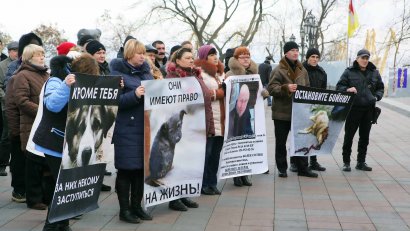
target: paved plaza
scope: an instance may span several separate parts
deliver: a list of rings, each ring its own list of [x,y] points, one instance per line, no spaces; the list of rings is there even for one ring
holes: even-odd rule
[[[221,181],[218,185],[223,190],[221,196],[203,196],[194,199],[199,202],[200,207],[186,212],[170,211],[165,203],[148,209],[155,219],[137,225],[121,222],[118,218],[119,207],[116,192],[102,192],[100,196],[99,209],[85,215],[79,220],[73,220],[69,223],[74,231],[115,230],[164,231],[168,230],[181,231],[252,231],[341,230],[410,230],[410,98],[398,100],[388,99],[380,105],[383,111],[378,124],[372,127],[367,163],[373,168],[372,173],[354,170],[355,160],[352,160],[352,172],[341,172],[343,166],[341,151],[343,131],[340,135],[332,155],[318,157],[319,162],[328,169],[324,172],[320,172],[317,179],[298,177],[296,173],[288,172],[289,178],[278,178],[274,158],[274,139],[270,108],[266,107],[266,122],[268,141],[269,174],[253,175],[253,187],[235,187],[231,179]],[[46,216],[46,212],[27,209],[26,205],[11,202],[10,176],[0,178],[0,231],[12,231],[41,230]],[[114,187],[115,174],[105,178],[105,182]],[[353,149],[357,148],[357,135]],[[109,169],[114,172],[114,168],[110,164]]]

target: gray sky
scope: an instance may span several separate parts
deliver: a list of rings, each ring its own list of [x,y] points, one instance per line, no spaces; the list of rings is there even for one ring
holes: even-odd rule
[[[136,1],[130,0],[105,0],[81,1],[75,0],[71,1],[45,0],[38,1],[26,0],[14,0],[13,5],[19,6],[17,10],[2,10],[0,17],[0,30],[9,33],[14,40],[18,40],[21,35],[28,32],[42,24],[56,23],[59,28],[64,30],[66,38],[74,43],[77,41],[76,34],[80,28],[97,28],[97,19],[102,15],[105,9],[109,9],[114,17],[121,12],[129,21],[138,19],[139,16],[145,15],[151,1],[147,1],[131,10],[130,5]],[[367,29],[376,28],[377,40],[382,43],[388,29],[387,25],[392,23],[396,11],[395,0],[354,0],[355,7],[358,14],[361,28],[355,37],[350,40],[351,48],[355,49],[364,45],[365,38]],[[158,25],[150,29],[144,36],[138,35],[135,36],[145,43],[151,42],[157,37],[165,41],[175,41],[175,37],[181,32],[182,28],[175,24],[175,28],[162,27]],[[334,28],[341,30],[345,27],[347,31],[346,21],[347,23],[347,0],[338,2],[340,10],[336,11],[332,17],[338,18]],[[295,15],[300,14],[299,6],[296,0],[280,0],[275,10],[283,7],[288,12],[298,11]],[[253,45],[252,49],[256,49],[264,52],[264,48],[268,42],[260,35]],[[289,37],[293,32],[297,37],[298,31],[297,29],[299,20],[295,20],[295,24],[288,27],[289,29]],[[186,32],[179,40],[181,42],[188,39]],[[260,54],[257,61],[261,61],[267,54]],[[309,3],[316,1],[311,5],[314,7],[318,0],[310,0]],[[242,10],[241,15],[247,15],[246,10]],[[171,44],[166,46],[168,50],[175,44]],[[11,3],[2,3],[3,6]]]

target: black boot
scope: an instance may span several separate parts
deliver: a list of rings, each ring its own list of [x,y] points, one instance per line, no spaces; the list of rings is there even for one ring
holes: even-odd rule
[[[249,177],[247,176],[241,176],[241,178],[243,185],[248,186],[252,186],[252,183]]]
[[[119,170],[117,175],[116,182],[116,190],[120,207],[120,210],[119,219],[126,222],[135,224],[140,222],[139,218],[133,215],[130,208],[129,203],[129,197],[130,185],[131,183],[129,177],[126,173]]]
[[[311,161],[310,164],[309,168],[312,170],[321,171],[325,171],[326,169],[326,168],[322,166],[316,161]]]
[[[183,204],[189,208],[197,208],[199,207],[198,203],[193,201],[188,198],[182,198],[180,199]]]
[[[234,185],[239,187],[243,186],[243,184],[241,178],[242,177],[234,177],[233,180],[234,181]]]
[[[144,178],[144,174],[142,170],[136,170],[136,174],[132,177],[131,178],[131,210],[134,216],[138,217],[142,220],[151,220],[153,219],[151,215],[150,215],[142,208],[141,203],[143,196]]]
[[[68,220],[63,220],[58,222],[58,230],[61,231],[72,231],[72,230],[69,225],[69,220],[67,219]]]
[[[186,206],[182,203],[180,199],[175,199],[177,200],[170,201],[168,207],[173,210],[178,211],[186,211],[188,210]]]
[[[42,230],[43,231],[59,231],[59,227],[58,223],[50,223],[46,220],[45,224]]]

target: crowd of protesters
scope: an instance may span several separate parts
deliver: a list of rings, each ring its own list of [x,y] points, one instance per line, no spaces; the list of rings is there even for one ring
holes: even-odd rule
[[[257,74],[259,69],[263,86],[262,96],[268,99],[268,106],[272,106],[272,116],[276,138],[275,157],[279,177],[287,177],[288,164],[287,159],[286,142],[291,125],[292,95],[299,85],[325,89],[327,85],[327,74],[318,64],[320,53],[316,48],[308,49],[305,63],[299,61],[298,44],[288,41],[283,47],[284,55],[276,68],[272,70],[270,55],[260,67],[252,60],[250,51],[247,47],[241,46],[227,50],[224,64],[219,60],[216,48],[210,45],[204,45],[195,50],[189,40],[171,48],[167,58],[165,43],[159,40],[145,45],[132,36],[127,36],[115,59],[107,63],[105,46],[99,41],[100,31],[96,30],[88,34],[86,30],[78,32],[78,43],[64,42],[57,47],[57,55],[50,60],[50,67],[46,66],[42,39],[33,33],[24,34],[19,41],[13,41],[7,44],[8,56],[2,54],[0,65],[0,92],[2,112],[0,150],[0,176],[7,176],[6,166],[10,166],[12,193],[12,201],[26,204],[31,209],[46,210],[52,198],[61,162],[64,138],[50,133],[50,126],[64,131],[67,118],[67,108],[70,87],[75,81],[74,72],[98,75],[122,75],[120,101],[112,141],[114,145],[114,165],[117,170],[115,187],[120,207],[119,220],[131,223],[138,223],[142,220],[153,220],[152,216],[145,211],[141,205],[144,183],[144,135],[144,99],[145,89],[141,84],[142,80],[173,78],[195,77],[202,89],[204,98],[206,125],[206,139],[205,162],[201,194],[206,195],[220,195],[222,190],[217,188],[217,174],[221,150],[223,146],[225,130],[225,95],[224,80],[230,76]],[[360,50],[353,66],[346,69],[337,85],[338,90],[353,92],[357,94],[352,111],[347,118],[343,148],[344,171],[350,171],[350,157],[353,137],[358,129],[360,137],[357,170],[372,171],[365,161],[371,124],[370,115],[376,101],[381,99],[384,87],[378,72],[369,59],[370,53],[366,50]],[[298,172],[298,176],[319,177],[313,170],[324,171],[327,169],[319,164],[316,157],[310,159],[310,166],[307,157],[292,157],[290,170]],[[42,108],[43,116],[33,140],[36,145],[35,149],[45,155],[39,155],[25,149],[38,108]],[[187,198],[170,201],[169,209],[181,211],[199,207],[198,203]],[[68,219],[51,224],[47,218],[43,230],[70,230]],[[242,176],[233,178],[234,186],[252,186],[251,176]],[[110,191],[112,187],[103,184],[102,191]],[[44,97],[40,98],[41,88],[45,87]],[[106,175],[112,174],[106,170]]]

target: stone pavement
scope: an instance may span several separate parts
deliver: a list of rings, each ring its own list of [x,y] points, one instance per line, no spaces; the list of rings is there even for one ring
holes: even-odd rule
[[[374,168],[371,173],[354,170],[354,160],[352,172],[341,172],[342,161],[341,150],[343,131],[340,136],[332,155],[318,157],[319,162],[328,169],[320,174],[318,179],[299,177],[294,173],[290,173],[288,178],[278,178],[274,160],[274,148],[273,123],[270,117],[270,109],[266,108],[266,123],[268,135],[269,174],[253,175],[253,187],[235,187],[230,179],[219,182],[219,188],[223,189],[222,196],[202,196],[196,199],[201,206],[196,209],[191,209],[187,212],[170,211],[165,204],[153,207],[148,210],[154,216],[154,221],[146,221],[138,225],[121,222],[118,218],[118,204],[115,192],[103,192],[100,197],[100,208],[83,216],[81,220],[71,220],[71,229],[79,231],[114,230],[163,231],[167,230],[184,231],[262,231],[283,230],[287,231],[306,230],[410,230],[410,117],[401,111],[395,111],[393,107],[381,104],[382,114],[377,125],[373,126],[368,153],[367,163]],[[41,230],[46,215],[45,211],[28,210],[25,205],[11,202],[10,177],[0,177],[0,231],[29,230]],[[115,175],[106,178],[105,182],[114,185]],[[410,104],[409,98],[400,100],[401,106]],[[354,150],[358,147],[356,136]]]

